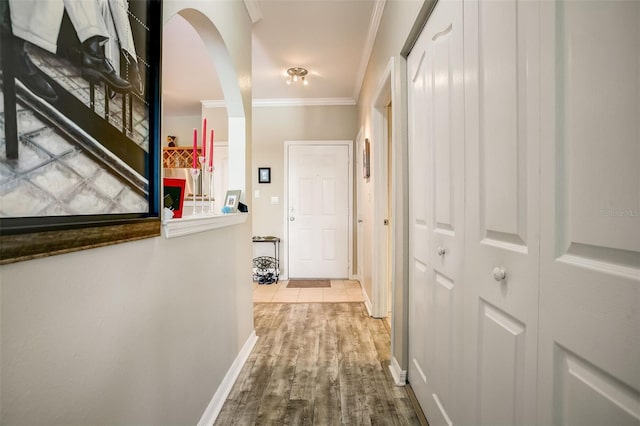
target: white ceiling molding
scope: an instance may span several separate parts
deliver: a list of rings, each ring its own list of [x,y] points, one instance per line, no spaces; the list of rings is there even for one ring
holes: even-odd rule
[[[201,100],[202,107],[209,108],[225,108],[227,103],[223,100]]]
[[[263,18],[262,12],[259,5],[258,0],[244,0],[244,3],[253,25]]]
[[[376,0],[372,13],[366,40],[356,79],[353,98],[357,101],[359,97],[360,92],[363,82],[377,33],[383,13],[386,2],[386,0]]]
[[[272,99],[253,99],[252,105],[255,107],[268,107],[291,106],[352,106],[356,105],[356,101],[352,98],[276,98]]]

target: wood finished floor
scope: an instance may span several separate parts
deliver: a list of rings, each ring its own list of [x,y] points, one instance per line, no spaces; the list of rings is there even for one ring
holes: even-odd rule
[[[361,285],[358,281],[348,280],[331,280],[331,288],[288,288],[288,280],[268,285],[261,285],[254,282],[253,299],[255,303],[304,303],[327,302],[333,303],[338,302],[364,302],[364,297]]]
[[[254,304],[255,328],[259,339],[230,393],[216,421],[215,425],[420,425],[405,388],[394,385],[388,369],[390,357],[390,338],[382,320],[369,318],[363,303],[312,303],[308,304]]]

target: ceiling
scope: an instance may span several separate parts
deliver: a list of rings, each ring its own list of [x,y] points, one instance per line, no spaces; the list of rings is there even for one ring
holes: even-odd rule
[[[384,0],[244,0],[253,22],[252,47],[253,79],[252,86],[254,105],[354,105],[357,100],[384,4]],[[163,28],[163,80],[162,84],[164,113],[175,116],[201,114],[201,101],[209,101],[213,105],[222,105],[223,97],[213,61],[207,53],[203,42],[190,24],[177,14]],[[308,85],[296,84],[286,85],[286,70],[292,67],[305,67],[309,72]]]

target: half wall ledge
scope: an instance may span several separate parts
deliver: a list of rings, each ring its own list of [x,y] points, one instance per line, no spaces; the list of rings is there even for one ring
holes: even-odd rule
[[[231,214],[203,216],[188,216],[177,219],[171,219],[163,220],[162,225],[163,231],[165,238],[173,238],[225,227],[237,225],[246,222],[249,215],[248,213],[229,213]]]

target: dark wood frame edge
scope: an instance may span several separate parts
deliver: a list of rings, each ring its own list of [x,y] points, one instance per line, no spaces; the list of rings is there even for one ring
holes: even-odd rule
[[[0,235],[0,265],[2,265],[88,249],[159,236],[161,223],[160,218],[149,218],[147,219],[139,219],[132,223],[98,226],[75,229],[58,230],[39,232],[8,235]]]

